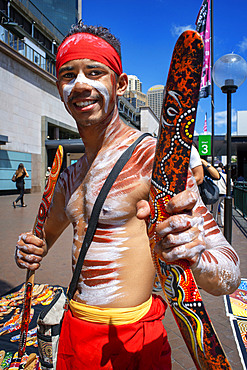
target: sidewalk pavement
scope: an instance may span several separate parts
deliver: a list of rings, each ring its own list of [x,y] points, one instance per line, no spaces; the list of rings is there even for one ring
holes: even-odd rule
[[[0,204],[1,208],[0,219],[0,249],[1,257],[0,294],[4,294],[9,290],[25,281],[26,271],[18,268],[14,261],[15,244],[19,234],[32,229],[41,199],[41,193],[34,193],[30,194],[25,194],[25,202],[28,207],[26,208],[19,207],[13,208],[12,203],[16,197],[15,195],[0,196]],[[71,278],[71,256],[72,234],[72,227],[70,226],[65,231],[50,251],[49,258],[46,258],[40,268],[35,275],[35,281],[38,283],[46,283],[54,285],[68,286]],[[214,297],[205,292],[200,290],[204,303],[233,370],[240,370],[243,368],[241,364],[229,319],[226,315],[225,307],[223,297]],[[172,351],[173,370],[177,370],[184,369],[188,370],[196,368],[186,347],[170,310],[168,308],[164,321]],[[247,256],[247,221],[242,218],[234,209],[233,211],[233,239],[232,244],[240,257],[241,265],[242,277],[247,278],[246,268]]]

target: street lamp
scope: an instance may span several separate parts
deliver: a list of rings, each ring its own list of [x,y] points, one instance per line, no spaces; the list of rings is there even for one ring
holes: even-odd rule
[[[232,237],[232,209],[231,186],[230,182],[231,180],[231,94],[236,92],[237,88],[245,81],[247,74],[247,64],[245,60],[240,56],[234,53],[225,55],[218,59],[214,65],[213,69],[212,74],[213,79],[216,85],[221,88],[222,92],[227,94],[227,175],[226,192],[224,212],[224,235],[229,243],[231,243]]]

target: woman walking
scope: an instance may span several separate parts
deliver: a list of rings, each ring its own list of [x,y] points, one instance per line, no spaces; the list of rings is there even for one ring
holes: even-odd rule
[[[20,199],[21,202],[21,206],[23,207],[25,207],[28,206],[24,204],[24,187],[25,183],[24,179],[25,177],[29,177],[29,175],[24,166],[23,163],[20,163],[17,170],[16,169],[15,176],[16,187],[18,190],[20,195],[17,198],[13,203],[13,207],[16,208],[16,205]]]

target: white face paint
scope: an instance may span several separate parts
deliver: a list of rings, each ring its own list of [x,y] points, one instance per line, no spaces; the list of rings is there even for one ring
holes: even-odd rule
[[[109,94],[107,88],[101,82],[94,80],[88,79],[83,73],[79,73],[76,79],[71,80],[69,83],[64,85],[63,88],[63,98],[66,106],[70,113],[71,113],[67,104],[72,90],[76,83],[84,83],[92,87],[98,91],[104,98],[105,104],[105,113],[107,112],[109,103]]]

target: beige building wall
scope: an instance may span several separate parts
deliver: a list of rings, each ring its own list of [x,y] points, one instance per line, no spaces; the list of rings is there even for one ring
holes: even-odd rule
[[[146,133],[146,132],[150,133],[154,136],[156,137],[158,135],[159,125],[159,121],[156,116],[153,112],[150,107],[140,107],[141,118],[140,121],[140,131]]]

